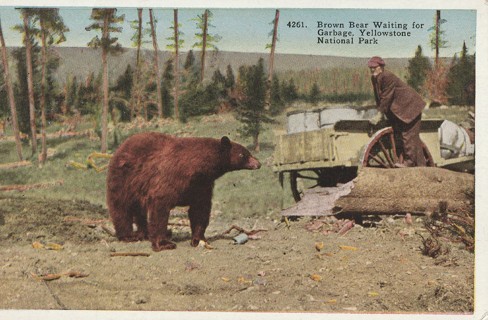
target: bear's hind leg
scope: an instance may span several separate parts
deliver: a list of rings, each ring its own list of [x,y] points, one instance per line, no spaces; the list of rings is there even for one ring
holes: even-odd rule
[[[148,239],[147,238],[147,225],[146,216],[144,212],[142,212],[139,205],[134,205],[122,208],[112,205],[110,208],[110,214],[116,233],[117,238],[121,241],[128,242],[134,242]],[[136,233],[133,228],[133,223],[136,223],[137,227]]]
[[[168,232],[167,227],[169,218],[170,208],[164,205],[158,205],[158,202],[155,202],[149,205],[148,212],[148,231],[149,239],[151,242],[153,251],[159,251],[175,249],[177,245],[168,239]]]
[[[132,210],[134,219],[134,223],[135,223],[137,227],[137,231],[133,232],[133,237],[138,240],[135,241],[149,240],[148,239],[148,230],[147,215],[145,211],[138,205],[134,206]]]
[[[133,232],[132,223],[133,219],[131,214],[128,210],[121,208],[116,208],[112,206],[109,209],[111,219],[115,230],[116,236],[119,240],[124,241],[129,241],[133,236]]]

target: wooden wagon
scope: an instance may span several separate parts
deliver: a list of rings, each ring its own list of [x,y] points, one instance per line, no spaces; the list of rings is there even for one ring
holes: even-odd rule
[[[280,184],[284,184],[285,174],[289,174],[291,191],[295,200],[299,201],[301,197],[298,185],[299,181],[306,187],[321,186],[334,186],[338,183],[344,183],[353,179],[357,174],[358,169],[365,166],[370,167],[393,168],[395,163],[401,163],[403,159],[402,152],[391,128],[385,120],[373,125],[370,119],[376,114],[376,109],[357,109],[341,107],[335,107],[308,111],[292,112],[287,114],[287,132],[276,136],[273,170],[279,174]],[[474,144],[470,144],[468,136],[455,131],[456,143],[447,143],[443,139],[442,127],[446,126],[444,120],[422,120],[420,137],[423,142],[423,148],[428,166],[436,166],[458,171],[474,172]],[[459,131],[465,129],[458,127]]]

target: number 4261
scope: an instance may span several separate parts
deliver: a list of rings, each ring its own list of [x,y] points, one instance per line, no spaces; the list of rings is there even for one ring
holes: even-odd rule
[[[306,28],[306,27],[303,21],[289,21],[286,25],[288,26],[286,27],[293,28]]]

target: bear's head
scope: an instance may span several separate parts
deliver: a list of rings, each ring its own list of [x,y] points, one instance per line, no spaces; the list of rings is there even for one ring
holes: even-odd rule
[[[251,170],[259,169],[261,166],[260,162],[252,156],[250,152],[243,146],[235,142],[231,142],[227,136],[222,137],[220,142],[222,150],[228,155],[229,167],[230,171],[246,169]]]

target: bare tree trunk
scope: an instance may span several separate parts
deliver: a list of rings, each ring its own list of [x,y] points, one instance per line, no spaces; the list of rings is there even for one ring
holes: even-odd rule
[[[436,17],[435,30],[436,34],[435,43],[435,67],[437,68],[439,60],[439,42],[440,24],[441,14],[440,10],[437,10],[436,13]]]
[[[108,133],[108,120],[109,98],[109,92],[108,69],[108,64],[107,60],[108,50],[105,44],[102,47],[102,55],[103,77],[103,101],[101,121],[102,122],[101,143],[101,152],[106,154],[108,147],[108,143],[107,139]],[[108,28],[109,22],[109,13],[106,13],[104,19],[103,31],[102,38],[102,42],[106,43],[109,36],[109,32]]]
[[[208,23],[208,10],[205,10],[204,13],[203,20],[204,18],[203,24],[204,22],[203,29],[202,47],[201,58],[201,82],[203,81],[204,77],[205,67],[206,49],[207,43]]]
[[[253,151],[256,152],[260,152],[259,134],[260,133],[256,133],[253,137]]]
[[[137,9],[138,13],[138,29],[137,46],[136,63],[136,67],[138,67],[140,62],[140,53],[142,37],[142,15],[143,11],[142,7]]]
[[[175,119],[179,119],[179,109],[178,105],[179,95],[179,44],[178,23],[178,9],[174,9],[174,27],[175,49],[175,84],[174,105],[174,113]]]
[[[42,54],[42,67],[41,90],[40,104],[41,114],[41,154],[40,161],[41,165],[45,163],[47,156],[46,130],[46,126],[47,126],[45,110],[46,72],[47,59],[46,46],[46,38],[44,21],[41,16],[40,23],[41,30]]]
[[[143,9],[138,7],[138,29],[137,44],[136,65],[135,78],[133,81],[133,88],[138,87],[140,80],[141,76],[140,65],[140,55],[142,40],[142,17]],[[136,110],[141,110],[141,93],[139,90],[135,90],[132,101],[131,106],[130,121],[132,121],[133,117],[136,113]]]
[[[271,86],[273,78],[274,68],[274,59],[276,46],[277,36],[279,17],[280,13],[279,10],[276,10],[274,22],[273,34],[272,39],[271,49],[269,61],[269,69],[268,73],[267,90],[265,105],[266,110],[269,110],[271,103]]]
[[[1,20],[0,22],[0,41],[2,48],[2,60],[4,72],[4,80],[9,100],[10,108],[12,119],[12,123],[13,131],[15,139],[17,154],[20,162],[23,160],[22,152],[22,148],[19,131],[17,114],[13,89],[10,79],[7,51],[1,25]]]
[[[25,35],[26,62],[27,68],[28,97],[29,103],[29,111],[31,132],[32,154],[35,155],[37,151],[37,140],[35,112],[35,103],[34,94],[33,77],[32,54],[32,47],[30,39],[29,26],[29,18],[27,13],[23,13],[23,19]]]
[[[152,9],[149,9],[150,22],[152,39],[154,51],[154,71],[156,76],[157,86],[157,97],[158,111],[158,115],[161,119],[163,116],[163,111],[161,91],[161,77],[159,67],[159,53],[157,41],[156,37],[156,33],[154,25],[153,14]]]
[[[61,106],[61,111],[63,115],[66,115],[68,112],[68,97],[69,99],[68,92],[68,80],[67,80],[63,88],[63,92],[64,100],[62,105]]]

